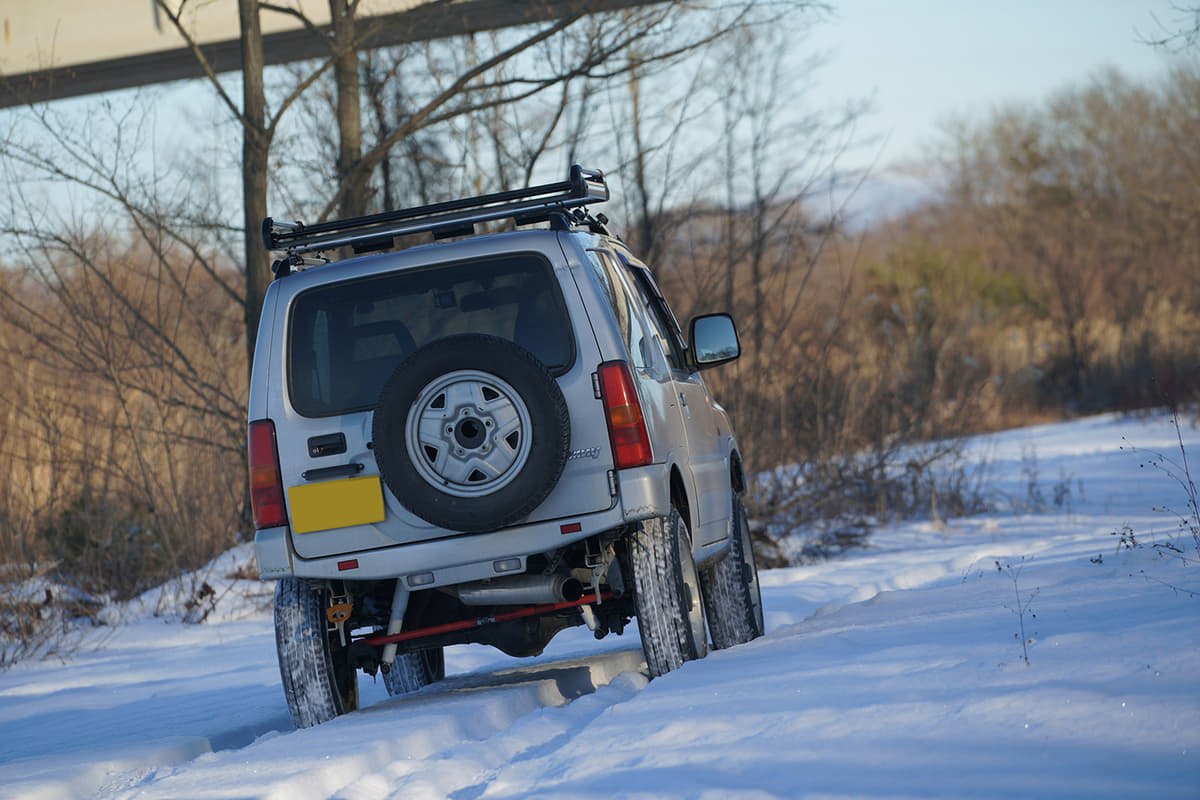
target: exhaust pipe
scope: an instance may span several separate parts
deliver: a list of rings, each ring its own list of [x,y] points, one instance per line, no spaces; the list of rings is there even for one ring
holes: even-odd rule
[[[578,579],[557,575],[526,574],[457,585],[458,598],[465,604],[475,606],[494,605],[535,605],[577,601],[583,596],[583,585]]]

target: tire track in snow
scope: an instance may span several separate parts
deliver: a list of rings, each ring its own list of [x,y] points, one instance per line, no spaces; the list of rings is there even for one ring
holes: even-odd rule
[[[185,764],[112,776],[95,798],[130,800],[188,797],[311,800],[389,797],[395,784],[413,783],[403,797],[442,797],[477,783],[494,769],[485,755],[492,751],[510,753],[509,759],[532,747],[549,746],[556,736],[569,735],[572,720],[579,716],[581,725],[608,706],[632,695],[646,683],[641,649],[627,649],[567,660],[543,662],[528,667],[447,679],[418,693],[385,701],[313,728],[265,736],[243,748],[205,754]],[[535,722],[543,711],[580,702],[590,701],[551,725]],[[533,715],[528,734],[508,732]],[[624,676],[611,691],[602,691],[619,676]]]
[[[561,707],[545,707],[516,721],[509,727],[488,738],[466,742],[423,761],[391,764],[379,772],[361,778],[334,795],[333,800],[375,800],[379,798],[453,798],[457,800],[474,800],[484,795],[498,775],[511,766],[549,755],[583,735],[590,723],[614,705],[631,698],[650,682],[643,671],[624,671],[594,692]]]

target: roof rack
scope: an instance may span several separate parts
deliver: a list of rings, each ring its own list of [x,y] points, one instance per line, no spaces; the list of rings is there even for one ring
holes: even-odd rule
[[[414,233],[431,232],[437,237],[471,234],[476,223],[512,218],[519,224],[531,224],[550,220],[555,215],[567,209],[609,200],[609,191],[602,172],[572,165],[565,181],[364,216],[307,225],[265,218],[262,224],[262,237],[265,248],[270,251],[282,250],[288,253],[288,261],[298,260],[301,254],[350,246],[358,253],[391,248],[395,237]]]

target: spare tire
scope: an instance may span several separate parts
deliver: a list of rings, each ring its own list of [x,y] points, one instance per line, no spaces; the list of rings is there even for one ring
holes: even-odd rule
[[[555,379],[535,356],[506,338],[466,333],[426,344],[399,364],[385,384],[375,408],[372,433],[376,460],[384,483],[401,504],[426,521],[449,530],[471,533],[495,530],[525,519],[548,495],[560,477],[569,452],[570,430],[567,404]]]

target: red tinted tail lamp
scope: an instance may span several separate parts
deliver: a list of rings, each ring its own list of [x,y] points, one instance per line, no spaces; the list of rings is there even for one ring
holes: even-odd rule
[[[638,397],[628,365],[622,361],[611,361],[600,365],[598,372],[602,398],[606,411],[608,427],[616,468],[621,469],[646,465],[652,462],[651,447]]]
[[[249,423],[249,471],[252,509],[256,528],[262,529],[286,525],[287,521],[283,489],[276,444],[275,428],[272,420],[260,420]]]

